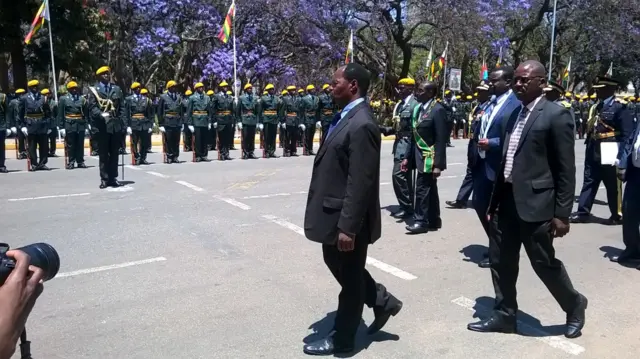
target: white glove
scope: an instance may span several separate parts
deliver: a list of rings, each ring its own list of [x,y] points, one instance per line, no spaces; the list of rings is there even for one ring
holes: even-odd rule
[[[8,136],[12,133],[10,129],[6,129],[6,136]]]
[[[208,126],[209,131],[212,127],[212,125],[210,122],[208,125]]]
[[[306,126],[304,124],[300,124],[299,127],[302,131],[305,131],[306,130]]]
[[[11,127],[11,131],[13,134],[17,134],[17,130],[16,127]]]
[[[47,130],[47,135],[51,134],[52,130],[50,129]]]
[[[195,132],[194,126],[190,125],[188,125],[188,128],[192,134],[193,133]]]
[[[22,133],[26,136],[28,136],[28,132],[26,127],[22,127],[21,130]]]
[[[286,129],[286,123],[282,123],[281,126],[282,129]]]
[[[320,129],[322,126],[320,121],[316,122],[316,128]]]
[[[218,125],[216,121],[214,124],[213,122],[213,127],[216,128],[217,128]]]
[[[259,125],[258,123],[258,128],[259,130],[263,130],[264,126],[261,122]]]
[[[152,133],[153,129],[151,128],[149,128],[148,131],[148,133]]]
[[[242,123],[238,122],[240,123],[237,123],[237,129],[240,130],[242,129]]]
[[[87,129],[89,128],[85,129],[85,135],[88,136],[89,134],[89,129]]]
[[[89,124],[87,124],[88,130],[91,130],[91,125]]]
[[[159,129],[162,133],[165,133],[165,128],[162,126],[160,126]]]
[[[454,112],[456,112],[457,111],[455,107],[453,107],[452,110]]]
[[[66,130],[64,129],[59,129],[59,132],[61,137],[65,137],[66,135]]]
[[[132,134],[132,130],[131,127],[127,127],[126,131],[128,135],[131,135]]]

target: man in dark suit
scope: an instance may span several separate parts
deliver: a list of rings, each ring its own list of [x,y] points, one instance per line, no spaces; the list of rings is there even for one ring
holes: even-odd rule
[[[440,216],[440,204],[437,183],[437,179],[446,168],[446,149],[450,131],[447,122],[447,111],[443,105],[436,100],[437,86],[435,82],[428,81],[421,84],[416,91],[416,97],[419,103],[414,109],[412,120],[412,131],[411,144],[408,148],[400,168],[405,171],[415,168],[417,170],[415,195],[414,224],[406,226],[406,230],[411,234],[425,233],[431,230],[441,229],[442,223]]]
[[[502,234],[490,242],[490,260],[496,299],[493,315],[485,320],[467,325],[470,331],[516,333],[516,315],[518,310],[516,291],[520,249],[523,244],[535,272],[567,314],[565,336],[569,338],[578,338],[585,323],[586,298],[574,289],[562,262],[555,258],[553,239],[568,234],[570,226],[569,221],[574,197],[575,183],[574,122],[569,111],[560,105],[547,101],[542,94],[542,89],[546,83],[546,72],[544,66],[536,61],[525,61],[515,72],[514,89],[523,107],[509,120],[504,138],[502,161],[497,177],[488,212],[488,216],[496,216],[497,225]]]
[[[617,167],[617,173],[618,177],[621,181],[626,182],[622,204],[624,219],[622,226],[622,231],[623,241],[625,248],[618,256],[618,262],[623,263],[640,259],[640,156],[640,126],[636,126],[636,129],[633,134],[629,136],[625,144]]]
[[[402,303],[386,291],[384,286],[375,282],[365,268],[368,246],[381,237],[381,222],[379,190],[381,135],[371,110],[364,100],[370,83],[370,74],[364,67],[352,63],[337,70],[333,79],[333,96],[336,103],[343,111],[334,117],[326,137],[315,158],[304,220],[305,236],[312,241],[322,243],[324,261],[342,288],[340,294],[334,329],[327,337],[304,346],[304,352],[313,355],[331,355],[353,351],[356,332],[361,320],[364,303],[374,309],[375,319],[367,333],[372,334],[380,330],[391,316],[395,316],[402,307]]]

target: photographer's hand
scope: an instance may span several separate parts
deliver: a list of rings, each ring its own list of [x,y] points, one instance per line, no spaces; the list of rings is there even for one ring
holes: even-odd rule
[[[35,304],[36,300],[43,291],[42,279],[44,274],[43,270],[37,267],[29,265],[30,261],[30,257],[25,253],[21,251],[7,251],[7,256],[13,258],[16,263],[15,267],[7,278],[5,282],[0,288],[0,359],[9,359],[15,351],[17,342],[24,329],[28,317]]]

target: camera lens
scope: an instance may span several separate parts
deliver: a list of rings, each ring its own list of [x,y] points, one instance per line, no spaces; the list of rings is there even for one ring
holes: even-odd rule
[[[44,271],[43,281],[47,281],[55,277],[59,271],[60,261],[58,253],[51,245],[44,243],[35,243],[16,249],[27,253],[30,257],[31,261],[30,264],[40,268]]]

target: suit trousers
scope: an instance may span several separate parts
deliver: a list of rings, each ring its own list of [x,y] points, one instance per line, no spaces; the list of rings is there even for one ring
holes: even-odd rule
[[[416,200],[414,214],[415,223],[425,226],[434,225],[441,223],[440,212],[440,203],[437,183],[437,179],[433,177],[433,173],[422,173],[418,172],[416,179]]]
[[[619,206],[620,202],[618,197],[620,189],[616,175],[616,167],[611,165],[602,165],[597,161],[586,155],[584,169],[584,179],[582,189],[579,198],[578,210],[577,211],[578,215],[585,216],[589,215],[599,187],[602,181],[606,189],[607,200],[610,211],[612,217],[619,218],[621,214]]]
[[[493,228],[490,232],[490,224],[487,218],[488,209],[490,205],[493,188],[494,183],[485,176],[484,171],[484,166],[480,165],[478,170],[473,173],[472,181],[473,205],[479,219],[487,235],[489,236],[496,232],[500,232],[497,228]]]
[[[456,202],[462,202],[466,204],[468,201],[472,193],[474,188],[472,171],[469,165],[467,164],[466,173],[456,198]]]
[[[535,272],[565,312],[570,314],[579,303],[579,294],[574,288],[562,262],[556,258],[552,235],[550,231],[551,221],[539,222],[525,222],[519,216],[515,202],[512,185],[504,183],[497,214],[497,227],[503,233],[501,237],[490,236],[489,257],[491,264],[491,272],[496,298],[494,310],[499,316],[515,318],[518,308],[516,296],[516,284],[519,271],[519,257],[521,246],[523,245]]]
[[[270,156],[275,156],[276,146],[276,135],[278,128],[278,123],[264,123],[264,142],[265,152]]]
[[[631,165],[626,171],[626,183],[623,200],[623,206],[624,220],[622,226],[623,241],[625,245],[625,252],[635,255],[640,255],[640,169]]]
[[[6,153],[5,144],[6,134],[6,130],[4,129],[0,129],[0,169],[5,168]]]
[[[74,163],[84,163],[84,145],[85,131],[80,131],[78,132],[74,131],[72,132],[67,132],[65,138],[67,148],[68,162],[69,164]]]
[[[116,179],[118,175],[119,152],[121,148],[122,135],[120,132],[114,133],[108,133],[105,131],[97,134],[98,138],[99,166],[100,176],[102,181],[111,181]]]
[[[304,136],[304,148],[306,153],[308,154],[313,153],[313,140],[315,135],[316,129],[315,124],[307,124],[305,129]]]
[[[148,131],[144,130],[133,130],[131,136],[132,150],[134,157],[136,161],[146,161],[148,148]]]
[[[49,140],[48,136],[45,132],[44,134],[28,134],[27,138],[28,148],[28,154],[32,166],[37,165],[44,165],[48,162],[49,146]],[[39,162],[38,159],[38,154],[39,156]]]
[[[57,147],[57,143],[56,142],[58,133],[57,129],[52,129],[51,133],[48,136],[49,143],[48,144],[48,151],[49,155],[55,155]]]
[[[98,141],[99,134],[100,133],[91,131],[90,140],[90,148],[92,155],[93,153],[97,153],[99,152],[99,148]]]
[[[165,131],[166,151],[167,159],[177,160],[179,156],[180,152],[180,144],[181,126],[165,126]]]
[[[242,141],[243,155],[253,154],[255,150],[255,145],[256,125],[243,125],[242,130]]]
[[[286,128],[286,136],[285,145],[284,149],[285,153],[295,154],[297,151],[298,126],[291,126],[287,125]]]
[[[195,158],[204,158],[208,157],[208,147],[209,141],[208,141],[210,134],[208,127],[194,127],[195,144],[195,148],[191,149],[195,152]],[[185,133],[185,142],[186,140],[186,131]]]
[[[392,181],[394,192],[401,209],[409,213],[413,213],[413,195],[414,195],[412,182],[412,171],[401,171],[401,160],[394,158],[394,162],[392,172]]]

